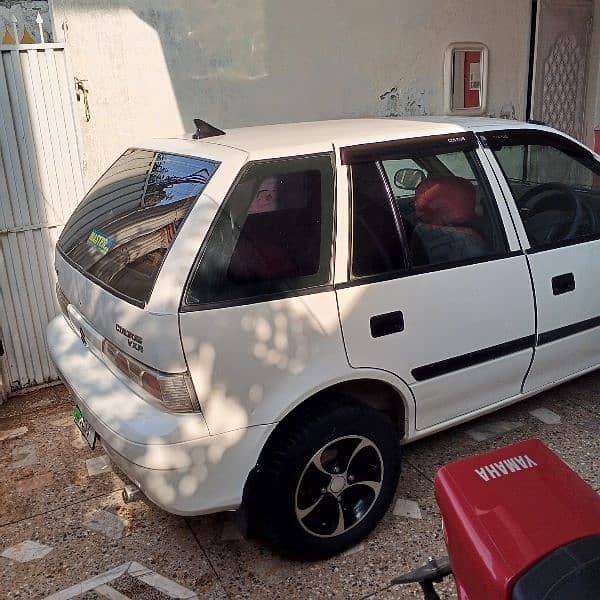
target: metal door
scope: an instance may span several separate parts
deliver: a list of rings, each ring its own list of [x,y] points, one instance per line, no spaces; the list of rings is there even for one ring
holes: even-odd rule
[[[592,21],[592,0],[539,0],[538,8],[532,94],[532,117],[564,132],[582,141],[584,134],[584,114],[590,37]]]
[[[499,220],[497,225],[505,230],[508,244],[505,250],[493,256],[406,269],[394,265],[386,272],[358,276],[337,283],[336,290],[344,341],[350,365],[355,368],[375,368],[395,374],[409,386],[416,402],[416,430],[424,430],[518,395],[533,354],[534,315],[533,294],[526,260],[520,249],[505,205],[500,201],[497,205]],[[435,148],[428,154],[432,138],[359,146],[371,152],[372,160],[382,160],[385,151],[398,158],[405,146],[407,157],[417,150],[427,156],[445,151],[453,152],[461,142],[466,150],[473,150],[472,133],[459,136],[450,135],[446,141],[435,140]],[[370,239],[381,240],[394,236],[393,227],[383,230],[389,220],[380,219],[379,229],[368,226]],[[491,195],[501,197],[494,178],[489,180],[482,170],[476,177],[482,193],[489,182]],[[342,161],[352,166],[351,181],[358,181],[360,177],[354,170],[352,149],[342,148]],[[359,212],[352,209],[352,226],[360,221]],[[350,258],[359,246],[353,236]],[[349,180],[343,173],[338,176],[338,182]],[[374,191],[364,197],[370,200],[378,194]],[[379,242],[372,247],[377,250],[382,246]]]
[[[524,384],[523,392],[532,392],[597,366],[600,362],[600,288],[598,284],[600,273],[600,234],[594,218],[599,196],[593,180],[600,172],[600,164],[589,151],[558,135],[530,128],[525,130],[509,130],[490,132],[483,135],[490,150],[486,150],[512,212],[514,221],[527,257],[536,295],[536,345],[534,359]],[[536,211],[524,199],[541,186],[564,186],[583,207],[579,228],[545,240],[536,239],[536,229],[530,228]],[[544,227],[550,230],[550,224],[556,225],[560,211],[548,211]],[[512,154],[501,155],[507,147]],[[511,172],[510,164],[520,165]],[[567,223],[577,219],[573,215]]]
[[[14,391],[29,386],[42,384],[57,379],[57,374],[48,356],[45,345],[45,329],[48,322],[59,310],[55,300],[54,245],[66,220],[83,193],[79,150],[64,45],[51,43],[0,45],[0,326],[6,366],[2,388]]]

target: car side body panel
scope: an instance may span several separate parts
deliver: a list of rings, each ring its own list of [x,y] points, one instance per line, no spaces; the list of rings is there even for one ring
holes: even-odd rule
[[[212,434],[254,425],[278,421],[304,398],[334,382],[353,376],[346,357],[340,327],[335,292],[331,290],[294,297],[212,310],[203,310],[181,313],[181,334],[186,356],[198,398]]]
[[[547,248],[532,248],[512,192],[501,166],[490,149],[485,149],[489,164],[499,182],[526,254],[535,290],[537,317],[536,344],[534,359],[522,391],[528,393],[537,391],[570,378],[575,374],[597,367],[600,362],[600,289],[597,284],[600,273],[600,239],[572,239],[569,243]],[[548,142],[569,145],[592,157],[600,164],[600,157],[570,137],[546,128],[540,128]],[[513,131],[508,127],[505,132],[506,139],[522,130]],[[556,285],[561,278],[567,281],[567,287]],[[550,178],[560,178],[560,174],[549,174]],[[588,202],[594,202],[591,195]]]
[[[598,364],[600,343],[600,288],[597,283],[600,272],[600,239],[529,255],[538,308],[538,341],[535,358],[525,385],[525,391],[533,391],[548,383],[558,382],[571,374]],[[551,280],[564,274],[572,274],[575,287],[574,291],[555,295]]]
[[[534,326],[534,312],[530,281],[524,257],[520,255],[510,258],[338,290],[341,319],[350,362],[355,367],[380,368],[396,374],[410,385],[416,400],[416,429],[426,428],[520,393],[522,382],[531,361]],[[405,331],[373,339],[369,326],[372,316],[400,310],[404,316]],[[492,357],[469,366],[468,355],[486,350]],[[436,365],[449,360],[456,361],[449,372],[436,372]],[[506,353],[497,352],[501,344],[514,344],[516,350]],[[428,368],[432,372],[417,376],[419,369]]]
[[[377,368],[393,373],[409,385],[415,398],[416,412],[415,431],[427,429],[506,399],[518,396],[533,355],[535,312],[532,287],[526,259],[496,181],[483,154],[478,150],[484,173],[496,200],[501,223],[506,233],[508,251],[505,257],[476,261],[466,265],[446,265],[419,273],[404,272],[374,282],[348,281],[351,248],[340,240],[336,265],[345,265],[344,271],[336,273],[336,289],[345,344],[350,364],[355,368]],[[390,335],[374,337],[371,326],[372,318],[401,312],[404,329]],[[340,218],[349,223],[350,197],[347,167],[341,164],[337,179],[345,201],[339,201],[340,209],[347,212]],[[368,152],[368,144],[360,148]]]
[[[507,256],[359,285],[349,282],[351,212],[348,167],[341,162],[340,146],[491,129],[509,129],[505,121],[442,119],[425,121],[372,120],[349,125],[342,122],[261,127],[228,132],[225,136],[199,141],[188,139],[159,140],[146,147],[168,152],[209,158],[222,163],[182,225],[165,260],[146,308],[139,308],[116,297],[88,279],[57,254],[58,281],[72,306],[48,326],[48,343],[53,359],[90,425],[97,431],[110,457],[163,509],[180,514],[200,514],[236,508],[241,503],[245,482],[277,424],[302,403],[338,383],[369,379],[386,383],[396,391],[404,416],[403,444],[505,406],[598,366],[600,334],[593,329],[533,348],[538,334],[573,324],[572,310],[580,320],[595,318],[600,294],[596,287],[600,241],[529,256],[527,237],[504,177],[489,149],[476,150],[496,200],[508,243]],[[330,284],[266,299],[186,310],[181,302],[193,263],[236,177],[249,161],[331,151],[335,149],[336,203],[334,267]],[[105,338],[147,365],[166,372],[189,371],[203,412],[172,414],[151,399],[82,343],[79,327],[92,337]],[[546,272],[572,270],[582,296],[539,310],[553,292]],[[370,317],[394,311],[403,312],[403,330],[388,336],[373,338]],[[144,356],[137,356],[116,324],[144,338]],[[518,128],[551,130],[521,123]],[[473,352],[486,360],[469,361]],[[438,368],[452,360],[453,369]]]

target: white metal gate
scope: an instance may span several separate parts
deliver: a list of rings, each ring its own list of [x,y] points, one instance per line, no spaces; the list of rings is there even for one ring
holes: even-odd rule
[[[4,357],[0,359],[6,371],[4,385],[10,391],[49,382],[58,377],[49,357],[45,345],[45,328],[48,322],[59,310],[55,298],[54,247],[63,225],[83,192],[80,153],[71,95],[71,83],[63,44],[42,43],[38,44],[0,45],[0,327]]]

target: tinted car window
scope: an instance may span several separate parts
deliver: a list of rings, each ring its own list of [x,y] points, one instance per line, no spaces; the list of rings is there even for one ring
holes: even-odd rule
[[[235,301],[268,295],[284,295],[299,290],[329,283],[331,278],[331,252],[333,229],[334,183],[332,160],[328,154],[307,157],[258,162],[247,167],[233,187],[216,219],[207,243],[186,294],[186,303],[190,305]]]
[[[503,254],[506,250],[506,243],[496,204],[480,167],[474,151],[444,152],[418,158],[431,166],[429,176],[416,188],[413,203],[400,206],[407,226],[411,260],[414,266],[424,266],[466,261]]]
[[[521,132],[513,134],[496,135],[491,142],[491,146],[509,184],[530,243],[533,248],[540,248],[600,234],[600,165],[589,152],[566,139],[547,134]]]
[[[405,254],[401,240],[401,226],[398,215],[394,213],[394,208],[385,185],[385,177],[375,161],[353,165],[351,170],[352,180],[352,275],[358,277],[381,274],[404,269],[406,265]]]
[[[506,240],[496,204],[474,151],[440,152],[440,147],[428,154],[421,146],[411,161],[426,175],[409,197],[404,189],[399,195],[390,180],[398,163],[394,158],[352,165],[353,211],[353,245],[352,274],[357,277],[393,271],[405,268],[401,242],[404,237],[410,267],[436,266],[504,255],[507,249]]]
[[[412,159],[400,159],[396,160],[386,160],[383,165],[388,179],[392,188],[394,195],[399,197],[404,196],[409,196],[414,195],[414,190],[419,182],[427,176],[427,172]],[[408,173],[410,177],[404,178],[397,176],[403,173]],[[403,184],[397,185],[407,179],[406,183],[415,183],[412,186]]]
[[[184,218],[218,167],[218,163],[203,159],[135,149],[126,152],[115,162],[93,187],[69,219],[58,241],[57,247],[62,254],[80,270],[105,287],[134,302],[143,304],[147,302],[164,259]]]

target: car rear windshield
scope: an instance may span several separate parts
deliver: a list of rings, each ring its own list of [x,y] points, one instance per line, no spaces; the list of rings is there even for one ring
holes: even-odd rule
[[[220,163],[201,158],[170,154],[140,149],[130,149],[123,154],[99,180],[70,217],[59,239],[57,246],[62,255],[91,279],[137,305],[144,305],[148,300],[164,259],[182,222],[218,167]]]

